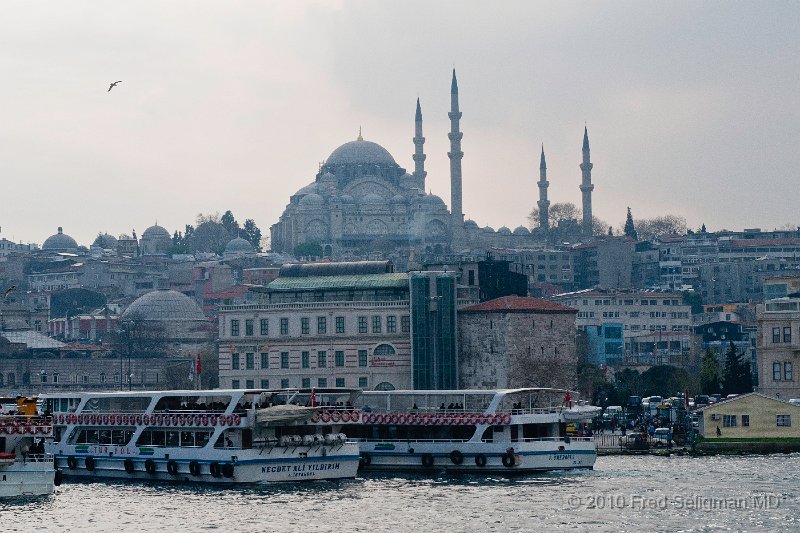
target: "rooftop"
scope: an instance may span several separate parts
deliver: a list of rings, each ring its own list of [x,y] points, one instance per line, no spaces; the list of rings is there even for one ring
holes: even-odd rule
[[[270,283],[267,287],[269,291],[334,290],[395,289],[408,289],[408,275],[404,273],[389,273],[385,274],[345,275],[296,277],[280,277]]]
[[[527,313],[577,313],[576,309],[538,298],[515,296],[506,296],[463,308],[459,312],[494,312]]]

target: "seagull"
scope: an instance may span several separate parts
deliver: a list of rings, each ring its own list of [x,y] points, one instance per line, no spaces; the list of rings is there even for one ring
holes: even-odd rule
[[[112,83],[111,83],[107,91],[107,92],[111,92],[109,91],[114,88],[117,84],[122,82],[122,80],[118,80],[120,81],[116,81]]]

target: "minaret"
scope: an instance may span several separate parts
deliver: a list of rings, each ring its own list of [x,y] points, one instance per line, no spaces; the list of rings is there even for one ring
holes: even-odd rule
[[[546,177],[546,164],[544,151],[542,146],[540,165],[540,179],[538,183],[540,198],[537,204],[539,208],[539,227],[545,231],[549,231],[549,207],[550,203],[548,199],[547,192],[549,184]]]
[[[451,111],[447,114],[451,122],[451,130],[448,135],[451,147],[448,156],[450,160],[451,188],[451,211],[455,222],[459,223],[463,223],[464,218],[462,208],[462,181],[461,160],[463,156],[461,149],[461,140],[463,135],[460,131],[459,124],[462,114],[459,110],[458,97],[458,89],[455,68],[453,72],[451,87]]]
[[[592,237],[592,213],[591,194],[594,187],[591,181],[591,172],[593,165],[590,161],[590,150],[588,136],[588,130],[585,126],[582,151],[583,155],[583,161],[580,166],[582,173],[582,181],[580,187],[582,194],[582,205],[583,219],[582,223],[583,235],[586,237]]]
[[[420,189],[425,191],[425,184],[426,172],[424,169],[424,164],[426,157],[423,150],[423,146],[425,142],[422,130],[422,116],[419,98],[417,98],[415,120],[415,134],[413,141],[415,147],[415,151],[413,158],[415,165],[414,176]]]

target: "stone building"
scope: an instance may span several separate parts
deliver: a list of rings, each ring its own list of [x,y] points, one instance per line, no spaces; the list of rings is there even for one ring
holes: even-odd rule
[[[783,399],[800,398],[800,383],[794,375],[794,369],[800,362],[800,297],[795,295],[769,300],[757,306],[757,321],[758,331],[757,350],[758,372],[758,392]]]
[[[313,182],[296,192],[277,223],[271,227],[272,251],[293,253],[299,245],[312,242],[321,246],[323,255],[337,259],[362,257],[372,252],[391,256],[398,261],[406,260],[414,266],[413,256],[422,253],[442,253],[454,250],[500,247],[525,247],[547,241],[551,230],[561,239],[568,238],[572,243],[591,236],[591,169],[588,132],[584,131],[581,191],[584,219],[582,225],[575,222],[554,229],[547,221],[548,209],[546,169],[543,151],[539,187],[543,227],[532,232],[522,226],[512,230],[505,226],[497,230],[487,226],[480,228],[476,222],[466,219],[462,208],[463,178],[460,120],[459,91],[454,70],[452,80],[449,119],[451,209],[437,196],[426,192],[425,154],[421,107],[418,99],[415,113],[414,172],[408,173],[383,146],[363,139],[360,132],[357,140],[346,143],[334,150],[320,166]]]
[[[143,231],[139,244],[142,255],[166,255],[172,245],[171,237],[168,230],[156,224]]]
[[[525,387],[547,387],[570,388],[575,387],[577,382],[577,363],[575,318],[578,310],[545,300],[518,296],[508,296],[459,309],[459,387],[484,389]]]

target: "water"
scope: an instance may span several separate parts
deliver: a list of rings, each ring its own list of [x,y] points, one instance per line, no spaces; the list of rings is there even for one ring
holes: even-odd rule
[[[686,531],[743,530],[800,531],[800,484],[796,478],[800,467],[800,454],[744,457],[686,457],[614,456],[599,457],[594,470],[550,473],[513,479],[465,477],[373,476],[348,481],[282,485],[266,488],[224,488],[126,483],[64,483],[55,495],[44,498],[0,503],[0,527],[4,531],[149,531],[222,531],[226,532],[277,531],[307,532],[328,531],[518,531],[566,529],[593,529],[611,531],[681,530]]]

